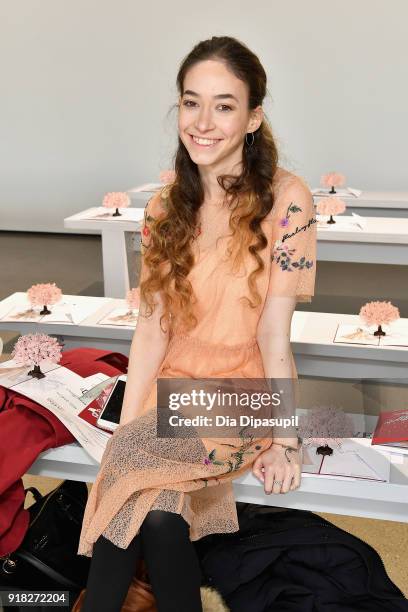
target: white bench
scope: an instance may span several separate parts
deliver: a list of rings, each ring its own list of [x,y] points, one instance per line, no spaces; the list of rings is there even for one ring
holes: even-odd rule
[[[244,476],[235,480],[233,486],[237,501],[345,515],[408,522],[408,456],[404,456],[404,464],[391,464],[390,483],[384,483],[333,479],[303,473],[300,489],[284,494],[265,495],[262,485],[249,470]],[[30,468],[27,473],[62,479],[69,479],[93,482],[100,466],[86,453],[78,443],[74,443],[43,452]]]

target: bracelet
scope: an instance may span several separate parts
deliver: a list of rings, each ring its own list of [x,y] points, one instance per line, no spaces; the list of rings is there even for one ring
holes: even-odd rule
[[[298,451],[302,445],[303,441],[303,439],[299,436],[297,436],[298,442],[298,446],[297,448],[293,448],[295,447],[289,445],[285,445],[281,443],[274,442],[273,441],[271,445],[274,444],[279,445],[285,448],[292,449],[290,450]]]
[[[298,447],[296,448],[292,446],[289,445],[285,445],[281,443],[272,442],[271,446],[275,444],[285,448],[285,456],[288,462],[291,463],[290,459],[287,454],[289,452],[297,452],[302,448],[302,444],[303,440],[300,436],[297,436],[298,442]]]

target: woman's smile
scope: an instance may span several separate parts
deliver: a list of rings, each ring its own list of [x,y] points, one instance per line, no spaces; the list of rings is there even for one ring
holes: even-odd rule
[[[191,141],[197,146],[200,147],[209,148],[215,146],[222,139],[212,139],[200,137],[195,136],[190,134]]]

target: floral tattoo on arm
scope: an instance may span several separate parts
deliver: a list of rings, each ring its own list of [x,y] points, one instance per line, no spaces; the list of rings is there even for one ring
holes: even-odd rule
[[[280,227],[284,228],[288,226],[289,224],[290,213],[302,212],[301,211],[303,210],[301,208],[297,206],[294,202],[291,202],[287,209],[285,217],[281,218],[279,222]]]
[[[140,244],[141,248],[141,253],[144,254],[149,245],[150,244],[147,244],[143,241],[144,237],[147,241],[149,239],[151,232],[150,228],[148,227],[154,220],[155,222],[155,218],[148,214],[147,209],[147,205],[144,212],[144,217],[143,228],[141,232]]]
[[[314,223],[315,219],[310,219],[307,225],[303,226],[300,228],[296,227],[296,231],[291,234],[285,234],[282,239],[275,242],[271,256],[271,261],[276,263],[280,266],[281,270],[291,272],[296,270],[309,269],[313,266],[313,260],[307,260],[305,256],[300,257],[297,261],[295,258],[296,248],[290,248],[289,244],[284,244],[284,241],[288,238],[294,235],[300,231],[304,231]],[[293,202],[291,202],[286,211],[285,217],[281,218],[278,225],[282,228],[287,228],[289,225],[291,215],[302,211],[302,208]]]
[[[278,239],[275,243],[271,259],[281,266],[281,270],[291,272],[295,270],[310,269],[313,265],[313,260],[308,260],[303,256],[297,261],[293,260],[293,256],[296,252],[296,248],[291,249],[288,244],[284,244]]]

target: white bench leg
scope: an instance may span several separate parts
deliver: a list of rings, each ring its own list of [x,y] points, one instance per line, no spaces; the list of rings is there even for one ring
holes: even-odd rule
[[[106,297],[119,298],[126,298],[126,293],[129,289],[129,277],[127,257],[125,232],[120,232],[107,229],[102,231],[102,244],[103,264],[104,286],[104,294]]]

